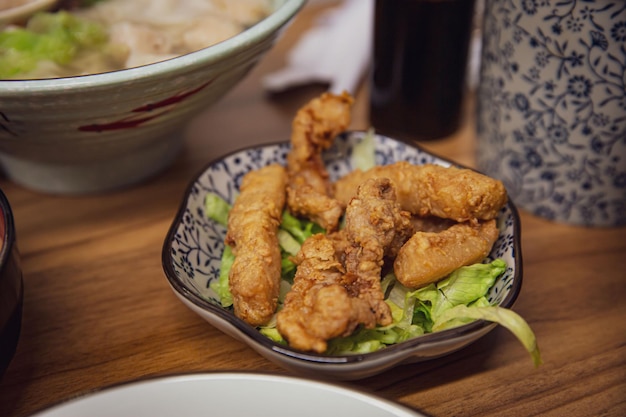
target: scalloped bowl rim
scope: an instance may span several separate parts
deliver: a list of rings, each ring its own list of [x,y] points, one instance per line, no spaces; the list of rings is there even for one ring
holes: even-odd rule
[[[254,327],[237,318],[232,312],[211,303],[189,289],[178,278],[171,263],[171,244],[184,215],[188,200],[197,181],[213,166],[225,159],[245,151],[275,146],[286,146],[288,142],[279,141],[270,143],[245,147],[233,151],[216,158],[204,166],[189,184],[184,193],[182,202],[167,233],[162,250],[162,265],[167,279],[176,296],[190,308],[224,331],[223,324],[230,328],[228,333],[239,338],[259,353],[275,358],[284,365],[291,365],[296,368],[318,371],[323,369],[335,373],[363,372],[369,376],[378,365],[388,368],[413,356],[421,349],[458,339],[462,346],[445,352],[438,356],[443,356],[461,348],[492,330],[497,324],[483,320],[477,320],[461,326],[416,337],[371,353],[332,356],[301,351],[274,342],[262,334]],[[520,232],[521,226],[519,214],[513,202],[509,199],[506,206],[512,217],[513,222],[514,272],[511,287],[499,306],[509,308],[513,305],[521,290],[523,278],[523,268]],[[448,164],[464,168],[468,167],[432,153],[415,144],[410,144],[386,136],[392,141],[404,143],[408,147],[414,148],[418,151]],[[362,131],[349,131],[341,135],[364,135]],[[368,363],[368,369],[362,370],[364,363]],[[438,357],[429,355],[427,359]]]

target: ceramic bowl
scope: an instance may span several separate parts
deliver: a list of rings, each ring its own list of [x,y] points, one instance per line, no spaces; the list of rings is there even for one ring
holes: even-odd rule
[[[165,240],[162,255],[163,268],[170,285],[176,295],[184,304],[218,329],[245,343],[272,362],[292,371],[342,380],[352,380],[368,377],[403,363],[423,361],[451,353],[464,347],[487,333],[496,326],[492,322],[478,321],[455,328],[424,335],[371,353],[337,356],[306,353],[273,342],[253,327],[236,317],[230,309],[222,308],[216,295],[209,287],[210,282],[218,279],[221,257],[224,246],[225,228],[205,217],[203,207],[204,196],[210,192],[216,193],[232,203],[244,174],[272,162],[284,163],[290,146],[287,142],[249,148],[235,152],[211,163],[193,181],[188,188]],[[512,306],[522,286],[522,271],[520,239],[520,223],[516,208],[508,202],[498,216],[499,236],[489,257],[504,259],[509,267],[491,289],[488,297],[491,303],[507,308]],[[428,153],[418,147],[378,134],[375,139],[377,165],[383,165],[404,159],[414,164],[433,163],[448,166],[453,163]],[[340,177],[352,170],[350,156],[353,146],[363,138],[364,132],[347,132],[337,138],[333,147],[323,155],[332,180]]]
[[[21,329],[23,290],[22,274],[19,255],[16,240],[16,232],[11,208],[5,195],[0,189],[0,236],[2,240],[0,244],[0,378],[4,373],[15,353]]]
[[[46,192],[71,194],[103,191],[133,184],[160,172],[174,160],[183,145],[182,127],[199,112],[206,109],[235,86],[273,46],[281,30],[299,11],[306,0],[273,0],[274,11],[266,18],[232,38],[196,52],[153,64],[114,72],[65,78],[34,80],[0,80],[0,166],[12,180],[30,188]]]

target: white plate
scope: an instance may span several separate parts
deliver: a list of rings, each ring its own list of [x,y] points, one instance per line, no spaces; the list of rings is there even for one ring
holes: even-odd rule
[[[254,373],[229,372],[225,373],[204,373],[172,376],[145,380],[112,387],[68,401],[33,415],[32,417],[144,417],[193,417],[198,416],[241,417],[245,416],[262,417],[302,417],[341,416],[378,417],[419,417],[424,415],[393,402],[346,387],[317,381],[293,377]]]

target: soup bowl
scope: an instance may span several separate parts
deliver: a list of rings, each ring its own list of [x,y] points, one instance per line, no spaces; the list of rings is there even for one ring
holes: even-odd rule
[[[0,189],[0,246],[0,378],[4,373],[15,353],[21,329],[23,290],[22,275],[18,250],[16,240],[16,232],[11,208],[5,195]]]
[[[306,0],[271,0],[272,10],[267,17],[233,37],[209,47],[164,61],[129,69],[90,75],[50,79],[0,80],[0,166],[7,176],[17,183],[36,190],[53,193],[74,194],[103,191],[131,185],[154,175],[166,168],[176,157],[184,142],[182,129],[196,114],[206,109],[233,88],[273,46],[282,29],[299,11]]]
[[[232,307],[224,308],[211,284],[219,279],[226,229],[221,224],[208,218],[205,212],[205,197],[210,193],[219,195],[232,204],[237,195],[242,177],[248,172],[272,163],[284,164],[291,145],[286,142],[252,147],[234,152],[208,164],[189,185],[167,235],[162,249],[162,264],[167,279],[175,295],[190,309],[218,329],[249,346],[261,355],[280,366],[298,373],[338,380],[355,380],[375,375],[399,365],[429,360],[453,353],[479,339],[495,327],[496,323],[480,320],[449,329],[425,334],[372,352],[331,355],[304,352],[272,340],[234,314]],[[490,304],[510,309],[519,294],[522,284],[522,259],[520,239],[520,220],[514,205],[508,202],[497,215],[499,235],[487,258],[502,259],[506,264],[506,270],[491,287],[487,296]],[[376,165],[385,165],[400,161],[407,161],[415,165],[432,164],[447,166],[457,165],[413,145],[382,135],[374,136]],[[355,132],[344,133],[335,139],[334,146],[324,153],[324,162],[333,181],[355,169],[350,155],[367,132]]]

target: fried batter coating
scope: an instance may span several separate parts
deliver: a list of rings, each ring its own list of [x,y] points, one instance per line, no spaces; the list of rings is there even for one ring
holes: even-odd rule
[[[281,276],[281,255],[277,235],[277,230],[280,223],[285,202],[285,192],[287,177],[284,167],[274,164],[257,170],[251,171],[243,177],[239,196],[235,201],[229,214],[226,244],[232,247],[235,258],[229,274],[229,287],[233,297],[234,310],[236,315],[253,326],[265,324],[273,315],[277,307]]]
[[[291,149],[287,157],[288,186],[287,191],[287,203],[290,210],[294,215],[306,217],[317,223],[329,232],[337,229],[339,219],[343,213],[343,206],[332,197],[332,187],[320,153],[331,146],[335,137],[349,126],[351,118],[351,109],[354,99],[346,92],[341,95],[325,93],[309,102],[298,111],[292,124]]]
[[[391,313],[388,306],[384,301],[384,295],[380,285],[381,273],[385,257],[395,257],[397,253],[413,233],[414,229],[410,219],[410,213],[401,210],[396,202],[396,195],[395,190],[390,180],[386,178],[379,178],[366,180],[359,188],[356,197],[351,200],[346,210],[346,224],[344,229],[348,239],[353,244],[347,249],[345,264],[347,273],[345,279],[349,284],[348,289],[362,299],[367,300],[373,313],[376,317],[376,323],[383,325],[390,324],[392,320]]]
[[[366,303],[350,297],[347,290],[343,285],[344,268],[337,258],[333,240],[322,234],[317,234],[305,240],[295,260],[298,267],[291,290],[286,295],[283,307],[277,314],[277,329],[289,343],[293,347],[300,350],[323,353],[327,347],[326,341],[331,338],[350,334],[361,320],[361,316],[366,317],[369,307]]]
[[[394,262],[394,271],[397,278],[402,284],[410,288],[418,288],[440,280],[458,268],[482,261],[489,253],[499,234],[495,219],[476,223],[468,222],[456,224],[441,232],[416,232],[399,251]]]
[[[381,271],[384,256],[397,250],[411,234],[412,228],[408,213],[400,211],[395,202],[395,194],[389,180],[370,180],[359,189],[358,196],[352,200],[346,211],[346,227],[342,231],[329,236],[318,234],[306,240],[296,258],[298,266],[293,285],[286,297],[283,308],[277,315],[277,328],[293,348],[322,353],[326,350],[328,340],[335,337],[348,336],[361,324],[368,328],[391,323],[392,317],[380,285]],[[346,257],[345,267],[339,259]]]
[[[472,170],[453,167],[444,167],[432,164],[422,165],[414,165],[404,161],[388,165],[375,167],[365,172],[358,170],[351,172],[334,183],[334,197],[345,204],[355,195],[357,187],[369,178],[389,177],[396,186],[398,202],[402,208],[420,217],[435,216],[462,222],[475,219],[484,220],[494,219],[507,200],[506,190],[501,182]]]

